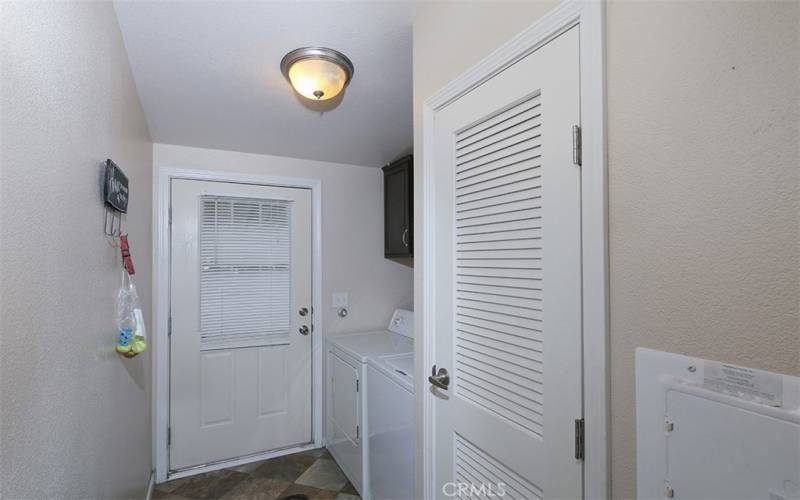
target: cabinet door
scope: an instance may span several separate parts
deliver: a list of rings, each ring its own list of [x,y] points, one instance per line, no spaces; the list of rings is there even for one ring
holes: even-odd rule
[[[346,362],[333,352],[329,352],[329,364],[331,372],[330,404],[331,406],[330,417],[334,427],[333,442],[337,443],[343,439],[347,439],[356,445],[360,439],[359,410],[359,374],[357,369]]]
[[[407,157],[384,168],[384,204],[385,218],[384,222],[385,242],[385,257],[408,257],[413,255],[413,204],[411,196],[413,187],[411,158]]]

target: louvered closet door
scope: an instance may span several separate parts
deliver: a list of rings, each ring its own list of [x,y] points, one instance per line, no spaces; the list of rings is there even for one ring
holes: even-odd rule
[[[572,127],[579,123],[578,28],[573,28],[435,114],[434,172],[436,197],[434,201],[436,290],[435,295],[435,358],[438,368],[446,368],[452,378],[448,390],[435,389],[435,480],[440,496],[482,497],[476,491],[505,491],[505,499],[576,498],[582,495],[582,464],[574,455],[574,421],[581,417],[581,370],[580,167],[573,164]]]
[[[311,333],[302,334],[300,328],[311,328],[311,315],[300,316],[300,308],[311,308],[311,200],[310,190],[175,179],[172,184],[171,268],[170,407],[171,443],[169,457],[172,471],[311,442]]]

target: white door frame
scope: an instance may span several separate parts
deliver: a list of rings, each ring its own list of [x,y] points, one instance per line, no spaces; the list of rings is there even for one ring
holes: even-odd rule
[[[153,373],[152,388],[152,418],[153,458],[156,482],[164,481],[283,455],[323,445],[322,418],[322,372],[323,332],[321,234],[321,210],[322,182],[317,179],[253,175],[216,171],[176,168],[160,168],[154,181],[156,197],[154,205],[153,274],[154,291],[152,301],[153,318],[150,345],[152,352]],[[168,332],[170,279],[170,245],[169,212],[171,199],[170,188],[172,179],[184,179],[311,189],[312,193],[312,290],[313,323],[312,348],[312,444],[306,446],[274,451],[200,466],[174,473],[169,473],[167,433],[169,422],[169,345]]]
[[[584,498],[607,498],[609,494],[609,446],[608,303],[607,193],[605,118],[604,27],[604,3],[599,0],[568,0],[561,3],[533,25],[496,50],[483,60],[424,101],[423,108],[423,207],[430,206],[436,194],[434,182],[434,119],[435,113],[573,26],[580,25],[580,46],[582,154],[581,181],[582,220],[583,400],[585,427]],[[436,285],[434,278],[435,233],[434,216],[424,208],[418,219],[423,220],[422,327],[423,336],[421,358],[422,363],[421,378],[417,380],[417,393],[422,394],[423,442],[417,446],[417,456],[422,458],[422,488],[426,498],[436,498],[434,471],[434,396],[427,388],[427,371],[434,363],[434,329]]]

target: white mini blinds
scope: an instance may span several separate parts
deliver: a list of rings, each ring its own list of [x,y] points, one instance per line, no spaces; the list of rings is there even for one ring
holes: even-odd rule
[[[291,247],[291,203],[283,200],[230,197],[205,195],[200,197],[199,216],[200,280],[200,335],[201,349],[210,349],[287,344],[290,325]]]

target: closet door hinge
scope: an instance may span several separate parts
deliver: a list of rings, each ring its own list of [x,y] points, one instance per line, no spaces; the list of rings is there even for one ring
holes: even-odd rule
[[[575,420],[575,460],[584,460],[585,450],[585,422],[583,418]]]
[[[356,392],[359,392],[360,388],[360,380],[357,379],[356,382]]]
[[[357,425],[356,428],[356,439],[359,439],[360,437],[360,426]]]
[[[168,427],[167,432],[167,445],[168,447],[171,446],[171,427]]]
[[[171,337],[172,331],[172,319],[171,314],[168,318],[168,324],[167,333],[168,337]]]
[[[168,225],[172,226],[172,208],[171,205],[168,209]]]
[[[573,164],[580,166],[582,165],[582,131],[580,125],[573,125]]]

